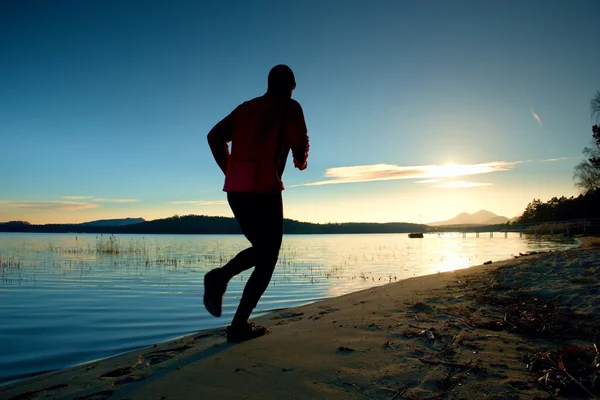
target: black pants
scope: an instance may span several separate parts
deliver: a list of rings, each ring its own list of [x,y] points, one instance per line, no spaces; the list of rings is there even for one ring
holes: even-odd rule
[[[228,281],[236,275],[254,266],[255,268],[247,282],[237,311],[233,320],[232,324],[241,324],[246,323],[259,300],[269,284],[277,262],[283,234],[283,208],[281,192],[273,193],[248,193],[228,192],[227,196],[229,204],[240,227],[242,232],[252,245],[239,253],[221,269]]]

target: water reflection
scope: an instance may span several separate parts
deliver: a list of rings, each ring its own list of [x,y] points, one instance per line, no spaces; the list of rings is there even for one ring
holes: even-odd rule
[[[149,236],[130,235],[108,236],[60,234],[0,234],[0,314],[3,324],[0,334],[0,381],[42,370],[59,368],[228,323],[236,308],[249,272],[236,277],[229,285],[221,320],[210,317],[201,305],[203,272],[223,264],[248,244],[242,236],[163,235]],[[298,305],[412,277],[457,269],[508,258],[521,252],[569,248],[577,244],[575,240],[521,237],[517,234],[492,238],[453,234],[427,235],[422,239],[410,239],[405,235],[374,235],[322,235],[286,236],[272,282],[258,306],[255,314]]]

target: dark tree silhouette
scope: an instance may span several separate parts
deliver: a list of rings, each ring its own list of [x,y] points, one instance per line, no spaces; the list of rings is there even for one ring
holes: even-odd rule
[[[22,221],[16,221],[5,223],[0,223],[0,232],[32,232],[49,233],[53,232],[96,233],[116,234],[123,233],[148,234],[241,234],[239,226],[233,218],[196,215],[176,216],[122,226],[101,226],[85,224],[61,224],[37,225]],[[427,225],[407,223],[338,223],[318,224],[284,219],[284,231],[288,234],[342,234],[365,233],[394,233],[423,232],[427,230]]]
[[[559,198],[555,197],[546,202],[535,199],[527,205],[526,209],[517,222],[520,223],[540,223],[554,221],[561,221],[577,219],[600,218],[600,190],[595,190],[579,196],[567,198],[563,196]]]
[[[592,118],[594,122],[600,122],[600,90],[597,90],[595,95],[592,99],[590,103],[590,111]]]
[[[592,127],[593,137],[590,147],[585,147],[583,151],[585,159],[575,166],[573,177],[575,186],[580,189],[582,193],[588,193],[600,189],[600,125],[595,125]],[[590,103],[590,112],[593,119],[600,120],[600,91],[597,91]]]

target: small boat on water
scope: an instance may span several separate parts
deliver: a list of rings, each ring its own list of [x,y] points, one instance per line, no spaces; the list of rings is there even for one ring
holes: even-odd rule
[[[408,236],[410,238],[423,238],[423,233],[409,233]]]

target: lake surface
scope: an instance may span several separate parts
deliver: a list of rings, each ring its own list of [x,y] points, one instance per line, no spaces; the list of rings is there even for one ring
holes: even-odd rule
[[[154,235],[32,234],[0,233],[0,383],[47,371],[59,369],[164,341],[197,331],[227,325],[232,318],[251,270],[234,278],[229,285],[220,319],[213,318],[205,310],[202,303],[204,272],[223,264],[249,243],[240,235]],[[519,237],[519,233],[496,233],[495,237],[455,234],[427,235],[422,239],[409,239],[405,234],[338,235],[301,235],[285,237],[273,280],[255,311],[254,316],[412,277],[453,270],[509,258],[522,252],[566,249],[580,244],[576,239]]]

